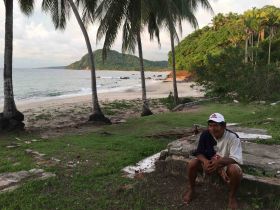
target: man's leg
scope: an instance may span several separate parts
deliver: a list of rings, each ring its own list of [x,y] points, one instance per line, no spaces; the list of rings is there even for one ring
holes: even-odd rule
[[[197,159],[193,159],[189,162],[188,167],[188,190],[184,196],[183,199],[185,203],[189,203],[192,199],[195,191],[195,182],[197,175],[198,170],[201,168],[201,162]]]
[[[238,205],[237,206],[236,193],[242,179],[242,171],[238,164],[231,164],[227,166],[227,175],[229,179],[229,202],[228,207],[231,209],[237,209]]]

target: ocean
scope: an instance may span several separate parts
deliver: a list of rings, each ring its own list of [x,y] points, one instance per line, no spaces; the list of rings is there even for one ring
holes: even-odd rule
[[[77,70],[55,69],[33,69],[29,68],[23,69],[14,68],[13,71],[13,85],[15,101],[18,102],[31,101],[46,100],[50,99],[68,97],[86,95],[91,95],[91,73],[87,70]],[[117,91],[124,91],[133,88],[141,88],[140,71],[123,71],[104,70],[100,71],[96,71],[97,81],[97,93]],[[157,81],[166,77],[167,72],[149,72],[145,72],[146,84],[157,82]],[[3,102],[3,69],[0,69],[0,103]]]

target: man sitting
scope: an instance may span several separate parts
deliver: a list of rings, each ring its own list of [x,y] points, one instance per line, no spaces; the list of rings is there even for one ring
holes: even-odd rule
[[[243,163],[242,158],[242,152],[241,143],[238,135],[231,131],[226,128],[226,123],[224,117],[219,113],[214,113],[209,117],[208,124],[208,129],[201,134],[196,152],[195,153],[196,158],[191,160],[188,166],[188,190],[183,199],[187,205],[192,199],[195,191],[195,181],[197,176],[197,172],[202,168],[206,174],[213,174],[214,172],[218,173],[229,186],[229,200],[228,207],[231,209],[237,209],[236,193],[241,181],[242,177],[242,171],[239,165]]]

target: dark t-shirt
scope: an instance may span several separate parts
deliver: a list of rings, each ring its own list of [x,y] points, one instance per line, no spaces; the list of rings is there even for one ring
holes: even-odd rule
[[[216,153],[215,149],[214,151],[214,146],[218,144],[217,143],[213,137],[207,129],[206,131],[202,132],[202,134],[200,136],[199,143],[197,148],[195,152],[194,151],[194,156],[196,156],[200,154],[204,155],[206,158],[210,160]]]

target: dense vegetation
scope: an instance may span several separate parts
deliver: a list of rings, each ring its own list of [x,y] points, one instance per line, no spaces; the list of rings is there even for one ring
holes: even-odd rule
[[[139,58],[133,55],[126,54],[122,54],[116,51],[112,50],[108,51],[106,60],[103,63],[102,56],[102,50],[97,50],[94,52],[95,56],[95,60],[96,68],[100,70],[138,70],[139,68]],[[168,61],[153,61],[145,60],[144,58],[144,64],[146,69],[151,70],[162,69],[166,69],[168,65]],[[68,66],[67,67],[67,68],[72,69],[89,69],[89,65],[88,54],[85,54],[80,60],[73,63]]]
[[[277,20],[275,24],[279,24],[280,14],[278,9],[272,6],[268,6],[258,10],[256,9],[247,11],[242,15],[232,13],[226,14],[228,15],[219,14],[212,19],[212,26],[207,26],[192,33],[188,36],[176,46],[176,67],[179,69],[191,70],[194,65],[201,64],[205,64],[208,55],[218,55],[225,51],[227,48],[234,47],[245,51],[245,41],[253,32],[253,45],[251,39],[249,45],[249,60],[257,59],[259,63],[266,63],[268,58],[269,33],[269,29],[264,22],[260,22],[261,15],[267,14],[267,16],[275,15]],[[280,34],[274,26],[274,34],[272,39],[271,62],[276,62],[280,60]],[[257,21],[259,21],[259,31],[253,28]],[[246,25],[250,21],[252,22],[252,26]],[[169,62],[171,58],[169,55]],[[272,13],[276,10],[275,14]],[[253,13],[256,17],[252,16]],[[251,56],[254,51],[253,57]],[[257,58],[254,58],[257,54]]]
[[[280,90],[280,69],[275,66],[275,64],[267,65],[256,65],[246,64],[239,61],[244,57],[244,53],[236,48],[228,48],[218,55],[210,55],[207,57],[205,65],[195,66],[195,70],[198,82],[206,88],[207,95],[223,97],[245,101],[267,100],[271,101],[280,99],[279,88]]]
[[[230,13],[226,15],[219,14],[212,19],[212,26],[207,26],[191,34],[187,37],[176,47],[177,59],[176,63],[178,69],[184,69],[193,71],[196,76],[198,82],[205,87],[207,93],[218,96],[235,98],[248,101],[255,100],[280,100],[280,95],[279,91],[280,77],[279,61],[280,59],[280,35],[279,31],[280,21],[280,9],[273,6],[266,6],[260,9],[253,8],[247,11],[242,15]]]

